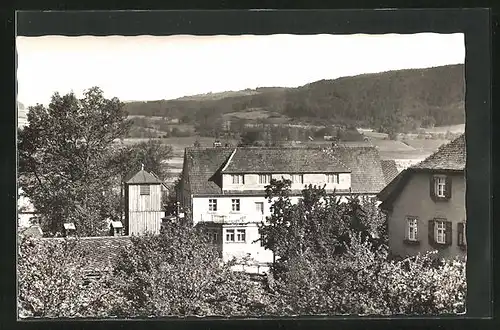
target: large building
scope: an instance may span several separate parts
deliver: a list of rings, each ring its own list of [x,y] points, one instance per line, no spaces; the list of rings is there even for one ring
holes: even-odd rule
[[[273,178],[279,180],[283,178],[292,180],[291,191],[292,201],[297,201],[303,188],[308,184],[324,186],[328,192],[346,195],[352,193],[375,197],[396,174],[395,169],[384,169],[377,149],[373,147],[338,146],[325,149],[319,148],[264,148],[260,147],[216,148],[187,148],[185,152],[182,176],[177,198],[195,226],[201,226],[205,228],[219,248],[224,260],[248,257],[258,264],[271,262],[273,258],[271,251],[265,249],[260,245],[259,238],[258,224],[270,214],[270,204],[265,197],[265,187]],[[391,163],[385,163],[386,167],[390,167]]]
[[[466,158],[465,137],[462,133],[460,137],[441,147],[433,154],[418,164],[410,167],[402,172],[385,188],[377,195],[382,202],[380,206],[388,215],[389,245],[392,254],[400,256],[416,255],[423,252],[437,249],[442,257],[451,257],[465,254],[466,246],[465,224],[466,220],[465,195],[466,186],[465,173]]]

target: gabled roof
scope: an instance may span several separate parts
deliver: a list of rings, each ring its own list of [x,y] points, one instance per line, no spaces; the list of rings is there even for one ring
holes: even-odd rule
[[[217,194],[221,193],[221,182],[219,179],[217,174],[225,164],[234,150],[234,148],[186,148],[184,160],[187,173],[183,173],[183,175],[187,175],[191,189],[191,194]]]
[[[413,166],[413,168],[418,169],[441,170],[465,170],[466,160],[466,147],[465,134],[459,135],[459,137],[447,144],[443,145],[434,153],[421,162]]]
[[[397,168],[395,160],[382,160],[381,163],[386,183],[389,184],[399,173],[398,169]]]
[[[392,203],[402,190],[413,173],[418,172],[463,172],[465,169],[466,158],[465,139],[465,135],[463,134],[449,143],[442,146],[434,153],[421,162],[404,170],[395,177],[377,196],[382,202],[381,207],[385,209],[389,208]]]
[[[264,147],[244,147],[242,148],[237,148],[228,165],[223,171],[225,173],[317,173],[340,172],[351,172],[344,163],[342,157],[331,157],[319,148],[286,148]]]
[[[131,178],[127,180],[126,181],[127,184],[164,184],[162,180],[161,180],[153,173],[148,172],[143,169],[131,176]]]
[[[344,146],[340,145],[324,149],[320,148],[260,148],[252,147],[230,148],[186,148],[185,155],[185,175],[189,182],[192,195],[222,194],[222,182],[221,177],[222,173],[310,173],[351,172],[351,185],[353,193],[367,193],[374,194],[380,191],[386,184],[379,154],[375,147]]]

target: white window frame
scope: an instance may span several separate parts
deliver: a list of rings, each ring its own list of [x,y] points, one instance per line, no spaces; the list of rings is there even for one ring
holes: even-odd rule
[[[236,229],[236,242],[242,243],[246,242],[246,229]]]
[[[434,238],[436,243],[441,244],[446,244],[446,221],[441,220],[437,220],[435,221]]]
[[[240,212],[241,208],[241,203],[240,199],[233,199],[232,198],[231,203],[232,209],[231,207],[232,212]]]
[[[216,212],[217,210],[217,199],[209,199],[209,211],[212,212]]]
[[[151,194],[151,190],[150,185],[141,185],[139,186],[140,191],[140,195],[142,196],[146,196]]]
[[[416,217],[409,216],[406,218],[407,222],[407,240],[410,241],[418,241],[418,218]]]
[[[338,184],[339,182],[339,174],[337,173],[328,173],[324,175],[326,176],[326,182],[329,183]]]
[[[233,174],[232,176],[231,174],[232,180],[232,184],[244,184],[244,175],[242,174]]]
[[[226,242],[235,242],[235,229],[226,229]]]
[[[440,198],[442,198],[446,197],[446,177],[444,176],[435,176],[434,178],[435,188],[434,186],[435,191],[435,195]],[[442,189],[442,191],[439,190]]]
[[[259,174],[259,184],[263,184],[265,185],[270,184],[270,182],[272,178],[271,174]]]
[[[256,212],[260,214],[264,214],[264,202],[255,202],[255,208]]]
[[[300,184],[303,184],[304,182],[304,175],[302,174],[293,174],[291,175],[292,183]]]

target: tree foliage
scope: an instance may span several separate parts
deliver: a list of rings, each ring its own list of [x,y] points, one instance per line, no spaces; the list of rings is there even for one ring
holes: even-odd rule
[[[117,98],[105,99],[100,88],[94,87],[85,92],[84,98],[79,99],[72,93],[62,96],[55,92],[48,107],[40,105],[31,108],[28,114],[29,126],[20,131],[18,140],[20,185],[25,194],[32,202],[39,215],[44,232],[54,234],[61,232],[64,221],[74,222],[82,235],[98,235],[104,228],[103,220],[113,208],[110,204],[115,194],[112,189],[114,173],[105,170],[112,154],[112,145],[114,140],[125,136],[130,124],[126,118],[127,114],[123,109],[123,105]]]

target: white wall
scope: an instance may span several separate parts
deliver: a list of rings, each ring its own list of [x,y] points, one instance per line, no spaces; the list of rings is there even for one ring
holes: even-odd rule
[[[349,189],[351,186],[351,173],[339,173],[339,184],[327,183],[325,174],[321,173],[315,173],[313,174],[303,174],[303,183],[292,183],[291,188],[292,190],[299,189],[303,189],[305,185],[309,185],[309,184],[322,186],[326,183],[326,189]],[[236,190],[240,191],[251,190],[265,190],[266,184],[259,184],[259,174],[244,174],[244,184],[232,184],[232,176],[229,174],[223,174],[222,190]],[[282,180],[282,178],[291,179],[291,174],[272,174],[272,179]]]
[[[243,226],[233,225],[223,225],[222,238],[222,253],[224,261],[229,261],[234,257],[238,259],[243,258],[248,255],[257,263],[271,263],[273,260],[273,256],[272,251],[264,249],[259,242],[253,242],[260,238],[257,224],[248,224]],[[230,242],[226,241],[226,229],[237,229],[245,229],[246,238],[246,242]]]

